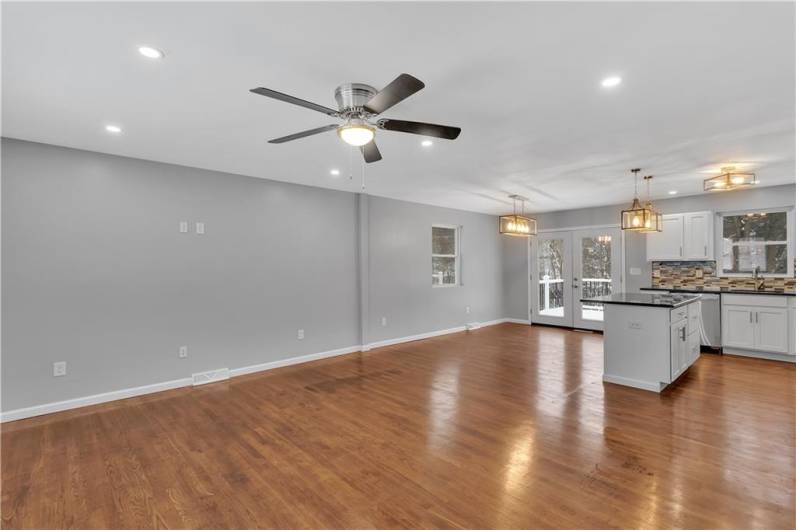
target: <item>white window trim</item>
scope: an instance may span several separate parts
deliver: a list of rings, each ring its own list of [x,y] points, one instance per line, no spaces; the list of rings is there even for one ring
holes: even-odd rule
[[[437,228],[454,229],[456,254],[433,254],[433,240],[432,243],[432,263],[434,257],[454,257],[455,282],[451,284],[431,284],[432,288],[449,288],[461,286],[460,279],[461,275],[460,266],[460,258],[461,254],[460,249],[460,226],[456,225],[438,224],[432,224],[432,239],[433,237],[433,228]]]
[[[718,277],[735,278],[750,278],[753,273],[745,272],[724,272],[722,268],[723,230],[723,218],[729,216],[744,215],[750,213],[767,213],[786,212],[787,241],[772,241],[765,243],[759,243],[760,245],[773,244],[781,244],[785,243],[787,247],[786,269],[786,273],[760,273],[760,277],[767,278],[790,278],[794,276],[794,233],[795,231],[793,207],[774,207],[772,208],[764,208],[718,212],[716,216],[715,246],[716,252],[716,273]]]

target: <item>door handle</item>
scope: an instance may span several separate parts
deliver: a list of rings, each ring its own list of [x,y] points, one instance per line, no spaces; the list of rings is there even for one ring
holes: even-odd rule
[[[755,312],[755,323],[759,323],[759,313],[757,312]]]
[[[705,245],[704,248],[704,255],[706,258],[708,254],[707,249],[707,245]]]
[[[685,341],[686,339],[686,329],[687,328],[684,327],[680,328],[681,336],[681,341]]]
[[[749,315],[749,323],[753,323],[753,314],[750,310]]]

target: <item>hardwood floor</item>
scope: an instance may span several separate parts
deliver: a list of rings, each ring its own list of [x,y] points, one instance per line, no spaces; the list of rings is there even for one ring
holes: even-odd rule
[[[4,529],[249,528],[640,528],[793,529],[796,521],[796,365],[735,357],[706,355],[674,386],[661,395],[602,383],[602,336],[557,329],[506,324],[263,373],[203,387],[178,390],[2,425],[2,517]]]

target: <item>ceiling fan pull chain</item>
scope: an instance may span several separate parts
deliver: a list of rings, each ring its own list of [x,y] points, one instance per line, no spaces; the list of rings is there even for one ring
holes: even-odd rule
[[[349,148],[349,180],[352,181],[353,179],[353,152],[352,148]]]
[[[361,188],[364,193],[365,189],[365,164],[364,159],[361,163],[361,172],[362,170],[361,176],[362,180],[361,184]]]

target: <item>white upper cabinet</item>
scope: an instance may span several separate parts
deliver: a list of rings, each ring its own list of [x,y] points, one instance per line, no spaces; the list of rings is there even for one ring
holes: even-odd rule
[[[713,233],[714,221],[712,212],[696,212],[684,214],[684,252],[687,259],[691,259],[708,260],[713,259]]]
[[[646,234],[648,261],[713,260],[713,230],[714,224],[713,213],[705,211],[688,213],[663,215],[663,231]]]
[[[663,232],[648,233],[646,238],[647,248],[647,261],[670,260],[679,260],[683,258],[684,217],[681,214],[663,216]]]

